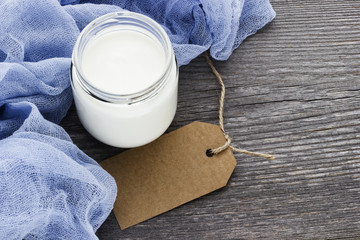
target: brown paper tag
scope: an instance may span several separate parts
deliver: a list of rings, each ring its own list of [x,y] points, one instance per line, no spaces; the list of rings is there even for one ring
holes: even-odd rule
[[[226,185],[236,165],[236,161],[231,150],[227,149],[221,153],[212,157],[206,156],[206,150],[224,145],[225,139],[219,126],[200,122],[194,122],[186,126],[162,136],[150,144],[129,150],[101,162],[101,166],[115,178],[118,188],[117,198],[114,207],[114,212],[122,230],[151,218],[220,188]]]

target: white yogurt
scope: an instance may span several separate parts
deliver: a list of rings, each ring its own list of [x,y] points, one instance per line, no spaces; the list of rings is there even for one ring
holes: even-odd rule
[[[84,76],[92,85],[104,91],[121,94],[132,94],[143,90],[149,87],[157,81],[161,76],[165,67],[165,53],[160,44],[152,39],[141,33],[134,31],[115,31],[106,33],[89,42],[85,48],[83,56],[82,65]]]
[[[178,69],[170,42],[165,32],[157,23],[145,16],[133,13],[112,13],[99,18],[84,29],[75,46],[73,55],[72,78],[72,85],[77,112],[80,120],[89,133],[99,140],[109,145],[127,148],[143,145],[152,141],[161,135],[168,127],[172,121],[176,111],[177,101]]]

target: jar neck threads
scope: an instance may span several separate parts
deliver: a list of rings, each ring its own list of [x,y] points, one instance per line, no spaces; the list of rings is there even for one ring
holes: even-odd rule
[[[153,97],[158,94],[158,93],[168,81],[171,70],[176,63],[171,43],[165,31],[160,25],[150,18],[140,14],[128,12],[117,12],[108,14],[96,19],[87,26],[81,33],[75,45],[73,53],[71,70],[72,70],[71,81],[77,81],[82,89],[91,96],[99,100],[106,102],[127,104],[131,104],[144,101]],[[135,31],[138,33],[143,34],[160,44],[165,54],[165,64],[160,77],[154,81],[154,83],[142,90],[129,94],[118,94],[103,90],[95,86],[84,76],[82,65],[82,58],[86,47],[90,40],[95,38],[102,34],[106,34],[114,31]]]

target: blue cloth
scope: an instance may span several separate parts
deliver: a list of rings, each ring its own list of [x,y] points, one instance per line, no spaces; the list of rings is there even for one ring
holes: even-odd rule
[[[1,0],[0,5],[0,188],[0,239],[97,239],[95,232],[111,211],[116,195],[116,185],[114,179],[95,162],[75,146],[68,135],[58,124],[65,115],[72,102],[72,95],[69,80],[70,59],[73,47],[79,33],[90,21],[104,14],[125,9],[145,14],[159,22],[170,36],[179,64],[184,65],[203,52],[209,49],[212,57],[219,60],[226,60],[245,38],[254,33],[274,18],[275,14],[268,0],[146,0],[119,1],[103,0],[76,1],[72,0]]]

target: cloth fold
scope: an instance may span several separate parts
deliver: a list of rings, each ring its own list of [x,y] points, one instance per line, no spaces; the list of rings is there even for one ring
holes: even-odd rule
[[[15,113],[21,114],[18,118],[21,125],[11,136],[0,141],[0,201],[1,205],[0,214],[0,227],[1,239],[96,239],[95,231],[105,220],[112,208],[117,189],[113,178],[92,159],[87,156],[74,145],[65,131],[59,126],[44,119],[34,104],[27,102],[4,104],[2,108],[2,116],[13,118]]]
[[[0,4],[0,186],[0,239],[97,239],[95,232],[111,211],[116,195],[116,185],[114,179],[95,162],[74,145],[68,135],[58,124],[66,114],[72,102],[69,71],[73,46],[81,30],[94,19],[109,12],[122,11],[132,11],[144,14],[156,20],[167,32],[173,45],[179,65],[185,65],[204,51],[210,50],[211,56],[218,60],[226,60],[245,38],[254,33],[274,18],[275,14],[268,0],[146,0],[2,0]]]

